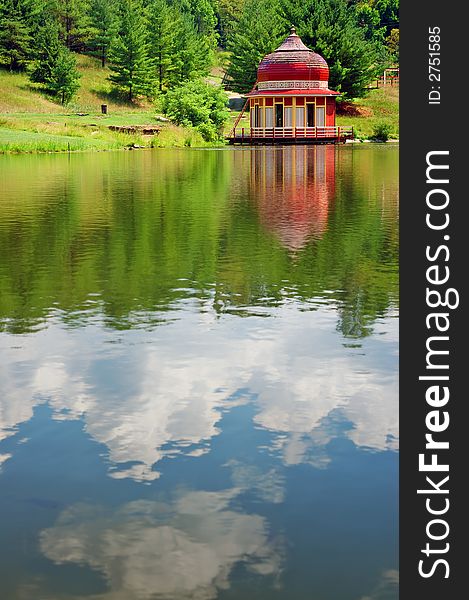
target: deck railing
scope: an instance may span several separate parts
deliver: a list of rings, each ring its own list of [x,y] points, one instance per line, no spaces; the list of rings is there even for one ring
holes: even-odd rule
[[[322,127],[278,127],[264,128],[260,127],[244,128],[234,128],[231,133],[231,137],[236,140],[245,141],[252,139],[266,138],[271,139],[292,139],[296,138],[329,139],[342,139],[353,138],[353,127],[349,126],[326,126]]]

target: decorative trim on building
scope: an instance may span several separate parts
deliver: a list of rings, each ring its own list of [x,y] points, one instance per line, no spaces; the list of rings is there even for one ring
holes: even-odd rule
[[[328,89],[328,81],[309,81],[295,80],[293,81],[266,81],[258,83],[258,91],[264,90],[289,89]]]

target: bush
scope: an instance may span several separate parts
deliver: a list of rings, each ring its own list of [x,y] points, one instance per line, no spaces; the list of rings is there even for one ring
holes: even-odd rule
[[[370,137],[371,140],[382,142],[386,142],[389,138],[391,134],[392,130],[392,126],[388,123],[384,122],[379,122],[374,126],[372,135]]]
[[[222,138],[224,126],[230,116],[227,107],[227,96],[221,88],[199,80],[187,82],[178,87],[168,91],[162,100],[162,109],[167,116],[178,125],[195,127],[206,141],[215,141]]]

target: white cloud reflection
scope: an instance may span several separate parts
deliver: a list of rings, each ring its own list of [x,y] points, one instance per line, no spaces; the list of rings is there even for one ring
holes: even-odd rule
[[[88,566],[99,571],[105,578],[109,590],[91,597],[96,600],[132,600],[149,598],[167,600],[210,600],[217,597],[219,590],[229,588],[229,576],[236,563],[243,561],[251,572],[266,575],[278,573],[281,558],[268,538],[265,518],[254,514],[241,514],[229,508],[230,501],[240,492],[235,488],[217,492],[196,491],[186,492],[170,504],[143,500],[130,502],[112,511],[107,508],[81,504],[73,506],[63,512],[54,526],[41,532],[40,543],[42,552],[56,564],[71,563]]]
[[[0,337],[0,350],[4,358],[0,371],[4,394],[0,402],[0,440],[12,435],[19,424],[31,419],[35,405],[48,402],[56,419],[83,419],[87,433],[108,448],[112,476],[148,481],[160,476],[156,466],[164,458],[183,453],[195,456],[208,452],[210,440],[219,433],[223,410],[247,400],[239,397],[243,389],[255,405],[254,424],[274,433],[271,451],[280,453],[285,465],[308,461],[320,466],[327,463],[327,452],[311,457],[311,448],[324,447],[336,433],[325,421],[337,413],[352,425],[346,434],[355,444],[377,450],[396,449],[398,433],[397,392],[397,319],[391,318],[377,324],[377,334],[363,341],[361,348],[344,348],[342,335],[335,331],[336,311],[323,306],[313,311],[301,311],[294,301],[272,310],[272,318],[258,317],[242,318],[228,315],[216,320],[185,306],[184,318],[147,332],[140,330],[127,331],[123,334],[94,325],[67,330],[56,322],[34,335]]]

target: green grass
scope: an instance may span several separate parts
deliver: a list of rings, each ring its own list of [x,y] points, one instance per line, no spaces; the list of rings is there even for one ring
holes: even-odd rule
[[[371,90],[366,97],[355,101],[351,104],[357,115],[351,116],[337,115],[337,125],[350,125],[354,127],[355,136],[360,139],[368,139],[373,136],[374,129],[380,123],[384,123],[389,124],[391,131],[391,137],[397,139],[399,136],[399,87],[387,86],[389,87]]]
[[[0,153],[13,153],[24,152],[28,153],[39,152],[55,152],[93,150],[106,150],[120,147],[119,144],[98,139],[94,140],[90,140],[74,136],[57,135],[10,129],[0,127]]]
[[[115,95],[108,80],[109,69],[101,67],[98,60],[88,56],[78,55],[78,66],[81,74],[80,89],[77,95],[69,105],[63,107],[45,94],[39,86],[30,82],[26,74],[13,74],[0,69],[0,153],[23,152],[50,152],[92,150],[109,150],[129,147],[134,145],[148,147],[175,147],[208,145],[195,130],[160,122],[157,118],[159,111],[158,100],[153,104],[148,102],[130,103]],[[109,130],[110,125],[161,125],[159,135],[150,136],[122,133]],[[101,104],[107,104],[108,115],[101,114]]]
[[[197,131],[157,121],[159,110],[158,100],[153,104],[145,102],[131,104],[113,93],[108,77],[110,69],[101,67],[99,60],[89,56],[77,55],[78,65],[81,74],[80,89],[71,104],[63,107],[45,94],[38,85],[31,83],[26,74],[13,74],[0,69],[0,153],[11,152],[49,152],[89,150],[108,150],[128,147],[134,145],[150,147],[208,146]],[[366,97],[350,104],[353,115],[338,115],[337,125],[352,125],[358,138],[365,139],[371,137],[377,124],[382,122],[390,124],[393,138],[399,135],[398,88],[389,87],[371,91]],[[161,132],[154,136],[118,133],[109,130],[109,125],[152,125],[161,124]],[[228,54],[220,51],[216,57],[216,63],[209,78],[217,82],[221,81]],[[234,111],[226,127],[226,134],[230,131],[239,113]],[[238,126],[249,128],[249,113],[243,116]],[[101,114],[101,104],[107,104],[108,115]]]

